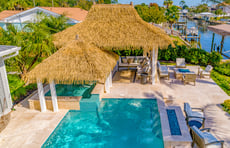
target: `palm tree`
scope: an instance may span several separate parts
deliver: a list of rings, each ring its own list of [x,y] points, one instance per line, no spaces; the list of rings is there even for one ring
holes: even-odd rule
[[[172,6],[173,2],[173,0],[164,0],[163,6],[164,5],[167,7],[165,8],[170,8],[168,7]]]
[[[172,27],[174,23],[178,21],[179,17],[179,10],[177,6],[170,6],[166,11],[166,18],[168,22],[170,25],[171,31],[172,29]]]
[[[183,0],[181,0],[179,4],[184,10],[185,2],[184,0]]]

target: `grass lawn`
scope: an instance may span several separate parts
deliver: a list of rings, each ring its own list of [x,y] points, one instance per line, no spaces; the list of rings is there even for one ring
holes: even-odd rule
[[[177,45],[181,46],[182,45],[186,45],[183,40],[182,41],[179,37],[175,36],[170,36],[173,41],[173,42],[177,42]]]

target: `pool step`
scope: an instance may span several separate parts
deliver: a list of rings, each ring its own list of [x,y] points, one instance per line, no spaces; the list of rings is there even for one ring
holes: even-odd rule
[[[92,94],[90,98],[82,98],[80,101],[80,111],[97,111],[97,109],[100,103],[99,94]]]

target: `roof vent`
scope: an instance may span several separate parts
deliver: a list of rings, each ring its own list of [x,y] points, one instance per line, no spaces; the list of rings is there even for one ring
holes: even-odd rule
[[[79,39],[79,35],[76,35],[75,39],[78,40]]]
[[[131,0],[130,5],[133,6],[133,2]]]

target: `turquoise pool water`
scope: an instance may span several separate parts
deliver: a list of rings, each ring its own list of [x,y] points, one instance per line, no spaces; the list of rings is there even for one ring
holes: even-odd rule
[[[98,112],[83,112],[71,110],[68,112],[50,136],[43,145],[42,148],[60,147],[69,148],[136,148],[164,148],[163,142],[161,126],[160,121],[160,117],[158,111],[157,101],[154,99],[103,99],[98,109]]]
[[[95,83],[91,83],[93,84],[74,84],[70,85],[58,84],[55,85],[56,89],[57,96],[83,96],[83,98],[89,98],[92,90],[93,90],[93,89],[95,85]],[[49,91],[44,95],[47,96],[51,96],[51,92]]]

